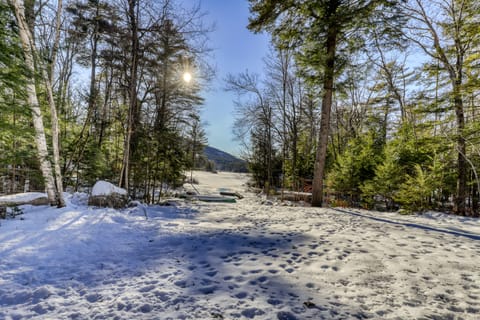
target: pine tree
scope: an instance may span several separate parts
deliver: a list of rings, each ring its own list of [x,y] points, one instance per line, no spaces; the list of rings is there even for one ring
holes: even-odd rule
[[[443,2],[418,0],[414,0],[405,4],[404,10],[411,17],[410,23],[406,25],[406,34],[410,41],[416,44],[425,54],[438,63],[448,76],[450,87],[451,109],[455,115],[455,123],[456,131],[455,136],[456,142],[455,149],[457,153],[457,184],[455,200],[455,210],[457,214],[464,215],[466,211],[467,183],[467,171],[468,163],[467,158],[466,135],[465,100],[466,96],[464,79],[467,63],[466,56],[477,48],[480,41],[478,30],[478,20],[480,16],[477,1],[470,0],[464,1],[450,0]],[[438,15],[442,20],[437,19]]]
[[[389,9],[395,7],[397,1],[368,1],[364,2],[331,0],[327,1],[307,1],[303,2],[272,0],[265,1],[255,0],[250,0],[250,9],[253,15],[250,19],[249,28],[257,32],[267,29],[283,46],[287,43],[299,48],[299,59],[304,67],[306,77],[318,85],[321,83],[322,97],[322,107],[314,175],[312,206],[321,206],[323,202],[323,179],[326,162],[331,110],[335,85],[335,79],[342,69],[342,52],[350,51],[360,46],[361,42],[350,41],[345,35],[350,31],[359,31],[364,34],[373,21],[372,17],[376,18],[375,24],[379,24],[387,14],[391,19],[393,15]],[[350,35],[350,39],[355,36]],[[360,35],[357,39],[361,39]]]
[[[0,190],[5,193],[16,192],[21,188],[20,183],[29,181],[29,185],[35,188],[42,182],[38,183],[32,178],[36,176],[33,171],[38,167],[38,163],[31,163],[35,156],[35,146],[31,143],[34,133],[31,127],[31,117],[30,110],[25,102],[26,91],[25,74],[27,73],[23,59],[22,49],[12,10],[5,2],[0,2],[0,132],[0,177],[3,181]]]

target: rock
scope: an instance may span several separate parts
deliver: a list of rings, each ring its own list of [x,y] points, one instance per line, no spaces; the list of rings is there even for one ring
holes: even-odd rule
[[[50,204],[47,198],[44,193],[32,192],[25,193],[13,194],[0,197],[0,219],[12,218],[23,213],[18,207],[24,205],[31,205],[35,206],[48,205]]]
[[[30,192],[26,193],[12,194],[0,197],[0,206],[7,207],[11,207],[25,205],[32,205],[37,206],[44,205],[48,205],[50,204],[47,197],[46,197],[45,193],[35,192]]]
[[[33,199],[32,201],[28,203],[34,206],[47,205],[51,204],[50,203],[47,197],[41,197],[39,198]]]
[[[118,208],[123,208],[127,206],[128,200],[126,196],[115,194],[111,194],[113,195],[105,196],[93,196],[89,197],[88,205],[91,206],[103,207]]]
[[[118,208],[123,208],[127,206],[128,202],[128,195],[126,190],[121,188],[117,187],[110,183],[105,181],[97,181],[92,190],[92,194],[88,200],[88,205],[93,206],[103,207]]]

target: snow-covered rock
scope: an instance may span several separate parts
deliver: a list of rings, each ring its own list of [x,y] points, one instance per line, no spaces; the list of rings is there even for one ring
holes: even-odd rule
[[[88,204],[92,206],[107,207],[117,208],[121,208],[126,206],[128,202],[128,194],[126,190],[118,187],[108,182],[104,181],[97,181],[93,187],[91,196],[89,197]]]
[[[48,199],[45,193],[37,192],[29,192],[25,193],[21,193],[9,195],[1,196],[0,199],[0,206],[15,206],[27,204],[36,205],[48,205],[49,203]]]
[[[114,194],[118,194],[127,196],[127,192],[125,189],[121,188],[118,187],[109,182],[105,181],[97,181],[94,186],[92,190],[92,196],[109,195]]]

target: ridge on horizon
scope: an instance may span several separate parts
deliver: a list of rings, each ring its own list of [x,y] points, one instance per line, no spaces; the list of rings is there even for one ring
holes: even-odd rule
[[[247,165],[246,161],[235,156],[229,153],[214,147],[209,146],[205,146],[204,150],[204,154],[208,160],[214,162],[216,170],[224,171],[241,172],[248,172]]]

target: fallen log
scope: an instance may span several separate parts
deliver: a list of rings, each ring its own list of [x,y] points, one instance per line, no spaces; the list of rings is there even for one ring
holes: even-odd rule
[[[284,191],[282,196],[283,198],[283,200],[292,201],[300,201],[311,202],[312,197],[312,193],[305,192],[285,191]]]

